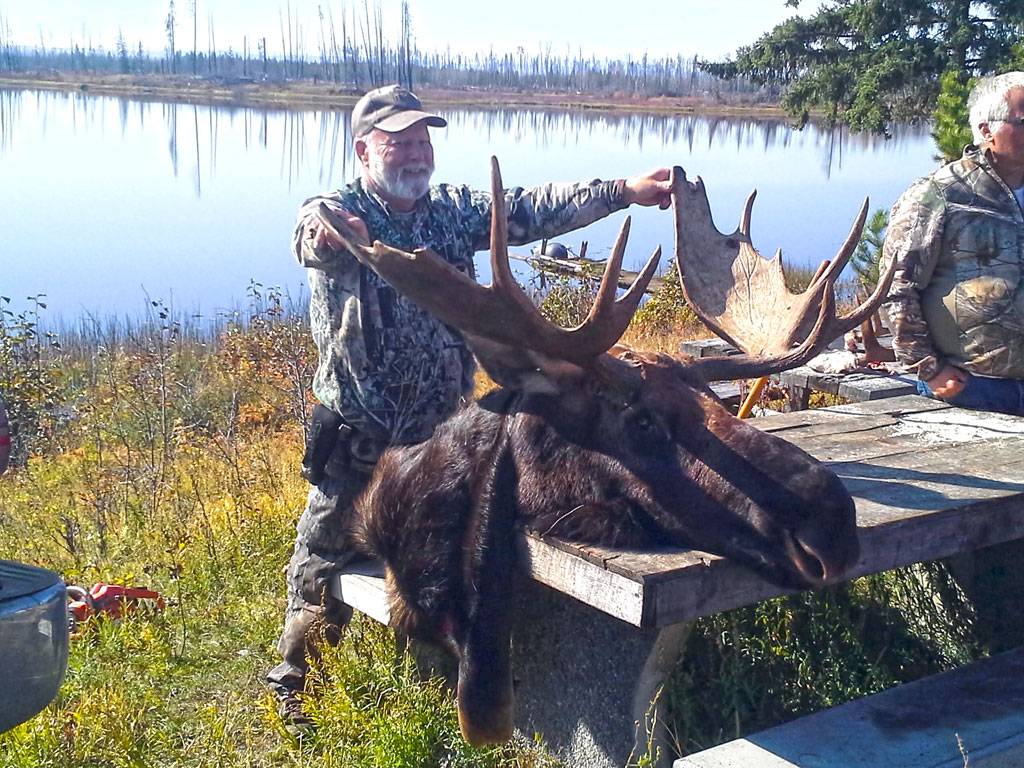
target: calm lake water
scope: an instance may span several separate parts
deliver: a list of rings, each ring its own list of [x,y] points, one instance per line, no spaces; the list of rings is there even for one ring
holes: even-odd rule
[[[69,322],[85,316],[139,315],[150,299],[208,317],[246,304],[249,281],[280,287],[294,298],[302,295],[306,277],[291,257],[288,246],[296,209],[304,198],[347,182],[357,172],[350,148],[347,111],[279,110],[178,105],[85,95],[0,89],[0,292],[21,309],[30,295],[45,294],[50,320]],[[465,182],[486,189],[490,154],[499,157],[507,186],[624,176],[661,165],[677,164],[705,179],[716,222],[723,232],[735,229],[747,192],[759,189],[752,229],[754,244],[766,255],[781,247],[789,263],[810,265],[832,256],[845,236],[864,196],[870,196],[872,208],[888,207],[911,181],[935,167],[933,144],[925,128],[905,128],[890,139],[810,128],[793,132],[784,122],[759,119],[615,115],[518,110],[442,111],[450,126],[434,133],[438,181]],[[659,244],[671,254],[673,231],[670,212],[636,208],[626,264],[635,268]],[[606,255],[625,214],[620,214],[560,239],[574,248],[585,238],[592,256]]]

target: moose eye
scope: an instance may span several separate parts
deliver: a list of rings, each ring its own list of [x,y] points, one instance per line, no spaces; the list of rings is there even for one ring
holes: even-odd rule
[[[648,412],[640,411],[630,415],[626,428],[628,444],[633,450],[642,455],[653,457],[668,454],[670,443],[670,438],[655,415]]]
[[[643,436],[648,439],[655,435],[660,435],[662,431],[659,420],[651,413],[645,410],[634,410],[629,416],[627,424],[629,430],[635,434]]]

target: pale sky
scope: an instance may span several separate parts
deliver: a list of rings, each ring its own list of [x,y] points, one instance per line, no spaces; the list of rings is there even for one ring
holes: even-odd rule
[[[413,32],[420,50],[438,50],[514,52],[520,45],[529,54],[549,47],[552,55],[578,54],[606,57],[682,55],[721,59],[796,13],[781,0],[641,0],[632,4],[614,0],[510,0],[410,0]],[[119,28],[133,51],[139,44],[156,53],[166,46],[164,23],[168,9],[168,0],[0,0],[0,14],[14,41],[24,45],[68,48],[71,42],[114,50]],[[338,30],[342,13],[348,16],[355,7],[361,14],[364,0],[197,0],[199,49],[207,47],[209,21],[212,17],[217,49],[241,51],[244,35],[253,51],[257,37],[266,37],[271,55],[280,55],[282,20],[287,18],[289,4],[305,36],[307,54],[315,57],[320,23],[318,9],[331,10]],[[191,51],[193,0],[176,0],[178,48]],[[400,0],[379,0],[387,39],[398,40]],[[799,9],[801,15],[811,14],[823,0],[804,0]],[[372,11],[378,0],[367,0]]]

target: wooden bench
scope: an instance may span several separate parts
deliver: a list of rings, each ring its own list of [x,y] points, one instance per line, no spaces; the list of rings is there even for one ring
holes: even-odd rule
[[[862,402],[913,394],[917,393],[916,376],[912,375],[866,372],[857,372],[841,374],[817,372],[805,365],[773,376],[773,380],[786,389],[787,395],[784,410],[789,411],[807,410],[811,392],[822,392],[841,397],[852,402]],[[683,341],[679,349],[684,353],[697,358],[707,356],[737,354],[738,350],[727,342],[717,339]]]
[[[1019,768],[1024,765],[1024,648],[973,663],[967,667],[913,682],[676,760],[673,768],[960,768],[968,763],[971,768]]]
[[[527,736],[538,733],[569,767],[619,768],[646,748],[648,727],[661,713],[655,694],[676,662],[690,622],[702,616],[756,603],[785,593],[737,564],[696,551],[637,552],[576,545],[554,539],[522,535],[519,541],[525,575],[515,604],[514,673],[517,683],[517,726]],[[833,468],[856,500],[862,555],[850,578],[1024,538],[1024,419],[965,411],[915,395],[766,417],[754,422],[804,448]],[[381,621],[388,620],[382,580],[370,572],[342,574],[335,591],[357,609]],[[657,729],[653,744],[662,746],[662,766],[669,754]]]
[[[774,379],[787,390],[785,411],[807,410],[811,393],[816,391],[836,395],[852,402],[861,402],[914,394],[918,391],[916,375],[858,372],[839,374],[818,372],[805,365],[779,374]]]

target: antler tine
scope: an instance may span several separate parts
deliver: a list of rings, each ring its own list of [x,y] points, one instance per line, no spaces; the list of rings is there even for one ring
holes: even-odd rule
[[[840,247],[825,272],[816,278],[833,284],[847,264],[858,244],[865,224],[869,206],[869,198],[865,198],[858,215],[846,239]]]
[[[818,285],[834,295],[834,285],[842,270],[846,265],[860,240],[869,207],[869,199],[865,198],[857,217],[846,239],[831,262],[823,262],[824,269],[819,269],[819,274],[808,289],[809,292]],[[833,339],[837,338],[858,325],[878,307],[888,289],[888,281],[880,279],[879,284],[873,294],[861,305],[842,317],[834,316],[829,324],[822,331],[824,341],[819,348]]]
[[[750,239],[750,226],[752,210],[755,199],[757,195],[757,191],[755,188],[747,197],[744,208],[739,227],[739,233]]]
[[[587,320],[595,319],[606,312],[608,307],[615,303],[616,291],[626,244],[631,227],[631,217],[627,216],[622,225],[608,260],[593,304],[587,316]]]
[[[618,235],[611,254],[607,262],[600,285],[586,322],[599,322],[604,317],[611,315],[616,316],[610,321],[614,328],[621,326],[616,332],[616,342],[628,325],[654,274],[660,259],[661,249],[659,245],[626,293],[619,299],[615,299],[621,267],[631,225],[631,217],[626,217]]]
[[[510,301],[522,311],[530,315],[538,313],[529,298],[521,288],[513,276],[510,265],[508,251],[508,223],[504,189],[499,164],[496,156],[491,156],[491,179],[492,207],[490,249],[490,259],[493,285],[497,292]]]
[[[661,253],[660,246],[656,249],[640,273],[620,299],[614,299],[631,222],[628,216],[621,227],[612,252],[607,262],[595,300],[587,317],[580,325],[572,329],[564,329],[553,326],[564,338],[567,347],[560,356],[565,360],[578,356],[586,360],[594,358],[610,349],[624,333],[657,267]]]
[[[625,318],[619,337],[624,332],[658,267],[662,251],[659,244],[637,277],[627,290],[625,294],[615,302],[616,309]]]
[[[814,274],[810,283],[812,285],[818,281],[828,268],[831,262],[828,259],[824,259],[819,265]],[[781,250],[780,248],[777,255],[781,255]]]
[[[878,309],[887,295],[896,270],[896,263],[894,258],[889,264],[885,272],[881,275],[873,293],[859,306],[840,319],[843,327],[842,334],[860,324],[869,316]]]

